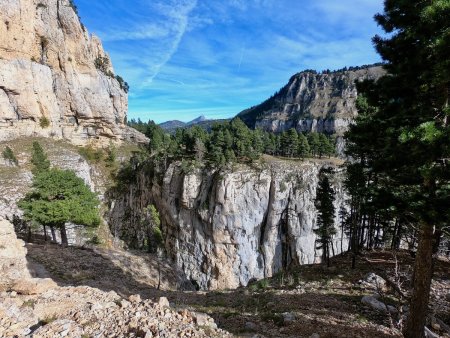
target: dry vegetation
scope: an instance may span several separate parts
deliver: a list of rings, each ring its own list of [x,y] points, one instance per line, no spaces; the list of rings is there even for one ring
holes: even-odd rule
[[[43,267],[59,285],[88,285],[107,291],[113,290],[124,296],[139,294],[144,298],[156,299],[161,296],[166,296],[174,307],[208,313],[214,318],[219,327],[235,334],[240,337],[277,337],[309,337],[316,333],[321,337],[401,337],[398,330],[391,327],[393,323],[398,325],[397,319],[368,307],[360,302],[363,296],[371,294],[375,291],[360,283],[368,273],[373,272],[393,279],[396,265],[392,252],[374,252],[366,253],[358,259],[357,269],[350,270],[350,257],[345,255],[333,258],[331,269],[318,265],[308,265],[297,267],[268,279],[256,282],[247,287],[234,290],[204,292],[200,291],[180,291],[180,274],[168,264],[163,264],[162,282],[162,290],[157,290],[157,261],[155,257],[147,254],[117,250],[71,248],[63,249],[56,245],[33,244],[28,246],[28,259],[43,272]],[[431,304],[435,315],[445,323],[449,324],[450,262],[444,259],[437,261]],[[406,251],[397,254],[403,285],[406,289],[413,260]],[[388,304],[399,306],[398,296],[389,286],[382,299]]]

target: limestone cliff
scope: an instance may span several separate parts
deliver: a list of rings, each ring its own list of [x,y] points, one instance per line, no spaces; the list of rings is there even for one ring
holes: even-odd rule
[[[0,141],[9,140],[24,136],[39,136],[68,139],[75,144],[85,144],[90,140],[106,144],[111,140],[117,141],[128,140],[146,141],[143,136],[126,126],[126,116],[128,104],[124,83],[119,83],[114,76],[110,60],[98,38],[89,34],[80,21],[70,0],[0,0]]]
[[[217,171],[196,169],[186,174],[179,164],[172,164],[161,178],[151,170],[144,170],[139,174],[135,183],[130,185],[112,204],[110,222],[112,233],[134,247],[145,240],[145,232],[140,221],[141,209],[153,202],[161,213],[162,229],[166,238],[166,248],[170,256],[189,278],[205,289],[232,288],[247,284],[251,279],[268,277],[290,265],[320,262],[320,252],[315,249],[316,234],[312,231],[316,227],[317,213],[314,202],[320,169],[330,164],[309,162],[291,163],[279,161],[258,169],[243,166],[232,171]],[[342,185],[341,174],[338,169],[332,180],[336,195],[336,224],[340,224],[338,213],[341,207],[345,207],[345,196]],[[347,240],[339,228],[333,245],[335,254],[346,248]]]
[[[243,111],[238,116],[252,128],[259,127],[268,131],[281,132],[294,127],[300,132],[327,132],[341,136],[347,129],[352,120],[358,115],[355,104],[357,96],[355,81],[369,79],[376,80],[385,73],[381,66],[370,66],[348,70],[318,73],[314,71],[306,71],[296,74],[290,79],[288,84],[272,97],[259,105]]]
[[[0,215],[0,291],[3,291],[9,288],[18,281],[23,279],[32,278],[27,268],[26,254],[26,250],[24,247],[24,242],[17,239],[14,229],[12,224],[5,220]]]

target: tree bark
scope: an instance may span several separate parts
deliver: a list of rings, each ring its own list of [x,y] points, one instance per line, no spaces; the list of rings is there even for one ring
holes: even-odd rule
[[[54,226],[50,226],[51,233],[52,237],[52,241],[55,243],[57,243],[56,235]]]
[[[424,329],[426,321],[433,269],[433,260],[432,256],[433,252],[433,225],[424,223],[420,227],[418,248],[416,256],[414,267],[413,288],[413,292],[410,303],[410,312],[408,316],[404,334],[405,338],[425,338]]]
[[[27,242],[30,243],[32,242],[32,233],[31,226],[28,225],[27,230]]]
[[[68,241],[66,229],[64,224],[60,228],[61,238],[61,242],[62,246],[67,247],[68,245]]]

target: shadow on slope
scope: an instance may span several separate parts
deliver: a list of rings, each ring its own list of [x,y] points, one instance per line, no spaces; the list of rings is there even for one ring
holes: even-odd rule
[[[360,303],[362,291],[354,291],[348,282],[330,287],[302,282],[302,278],[295,280],[290,286],[278,285],[277,276],[271,279],[269,285],[263,289],[252,286],[235,290],[203,292],[187,291],[180,291],[181,278],[174,267],[161,260],[161,290],[157,290],[158,280],[158,260],[153,256],[146,253],[103,249],[86,249],[74,247],[65,248],[52,244],[27,244],[29,267],[40,277],[50,277],[61,286],[90,286],[106,291],[114,291],[124,297],[137,293],[143,298],[157,299],[162,296],[167,297],[173,307],[207,313],[214,318],[219,327],[243,337],[249,337],[257,333],[267,337],[309,337],[316,332],[321,337],[395,337],[400,336],[387,328],[387,318],[373,313]],[[299,276],[309,280],[321,277],[323,281],[332,277],[325,272],[317,270],[314,277],[312,271],[321,268],[317,266],[307,267],[299,267]],[[305,271],[311,268],[310,277]]]
[[[149,254],[138,252],[97,248],[93,249],[88,248],[70,247],[64,248],[58,245],[46,243],[47,244],[27,244],[28,252],[27,256],[29,269],[35,277],[51,277],[59,286],[77,286],[84,285],[100,289],[107,292],[114,291],[123,297],[127,297],[133,294],[139,294],[145,298],[154,298],[160,296],[168,290],[175,290],[179,287],[182,280],[176,270],[166,263]],[[159,282],[161,290],[156,290]],[[159,277],[159,264],[162,278]]]

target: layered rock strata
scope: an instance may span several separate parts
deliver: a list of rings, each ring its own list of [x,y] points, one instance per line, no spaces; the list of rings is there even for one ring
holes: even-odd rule
[[[42,136],[68,140],[74,144],[81,145],[91,142],[102,145],[115,141],[129,140],[141,142],[146,142],[144,136],[126,126],[126,117],[128,102],[124,84],[115,78],[109,57],[105,52],[99,39],[89,34],[80,21],[73,3],[68,0],[0,0],[0,142],[26,136]]]

